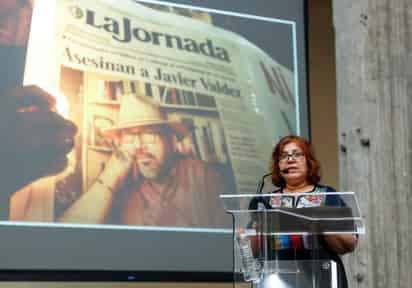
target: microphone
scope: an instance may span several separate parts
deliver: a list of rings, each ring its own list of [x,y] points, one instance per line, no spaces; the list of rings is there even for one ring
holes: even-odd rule
[[[256,196],[258,197],[254,197],[249,204],[249,209],[252,210],[271,209],[270,205],[269,204],[265,198],[261,196]],[[265,178],[272,175],[272,173],[268,173],[264,175],[263,176],[260,180],[259,180],[256,192],[256,194],[262,194],[262,191],[264,186]]]
[[[284,174],[288,174],[289,172],[289,168],[285,168],[280,171],[280,172]]]
[[[262,192],[264,185],[265,181],[264,181],[266,177],[273,175],[271,174],[273,173],[269,173],[264,175],[263,176],[259,181],[257,189],[256,194],[262,194]]]

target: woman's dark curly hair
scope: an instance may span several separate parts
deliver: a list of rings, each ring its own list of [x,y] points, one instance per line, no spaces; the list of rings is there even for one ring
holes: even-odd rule
[[[270,166],[272,174],[272,182],[275,186],[280,187],[285,187],[286,184],[284,179],[281,175],[279,167],[279,158],[285,146],[290,143],[295,143],[303,152],[307,162],[308,170],[307,181],[311,184],[315,185],[319,183],[320,179],[320,162],[316,159],[312,148],[310,143],[305,139],[299,136],[289,135],[291,136],[286,136],[281,139],[280,140],[273,150],[272,155]]]

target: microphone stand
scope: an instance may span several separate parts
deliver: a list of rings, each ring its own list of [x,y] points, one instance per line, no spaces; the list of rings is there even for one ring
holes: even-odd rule
[[[268,245],[264,231],[267,230],[267,219],[266,210],[271,208],[268,202],[265,198],[261,196],[256,196],[256,208],[258,211],[258,219],[259,223],[258,228],[259,230],[257,234],[258,239],[259,253],[258,257],[262,259],[263,258],[264,265],[263,269],[265,270],[269,268],[267,267],[268,251]],[[272,173],[266,173],[260,180],[257,187],[256,195],[261,195],[262,193],[265,182],[265,178],[272,175]]]
[[[270,206],[270,201],[262,197],[258,196],[257,205],[257,210],[259,210],[259,231],[258,235],[259,239],[258,244],[259,242],[259,257],[263,257],[264,263],[264,268],[263,266],[264,271],[268,271],[269,267],[268,268],[269,262],[269,257],[272,258],[272,255],[268,255],[273,251],[271,242],[273,242],[272,239],[267,239],[268,235],[267,231],[271,229],[267,226],[274,223],[268,223],[268,219],[266,209],[272,209],[271,204]],[[261,195],[263,190],[265,178],[272,175],[272,173],[268,173],[263,176],[260,181],[258,186],[257,193]],[[278,254],[276,250],[275,253],[274,258],[276,265],[276,269],[274,270],[279,270],[279,263]],[[289,174],[289,169],[285,168],[279,171],[284,174]],[[264,232],[264,231],[266,231],[266,236]]]

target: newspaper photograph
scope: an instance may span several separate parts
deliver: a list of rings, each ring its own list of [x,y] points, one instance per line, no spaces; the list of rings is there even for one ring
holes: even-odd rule
[[[24,85],[35,84],[55,96],[57,113],[72,122],[77,128],[72,150],[67,155],[67,166],[60,172],[34,181],[13,195],[10,205],[10,221],[34,221],[79,224],[100,224],[146,226],[231,228],[231,218],[225,215],[219,198],[219,194],[242,193],[254,193],[259,175],[267,170],[273,139],[279,136],[296,132],[296,108],[294,74],[244,37],[214,25],[212,15],[208,12],[124,0],[120,1],[99,0],[93,1],[64,0],[54,1],[36,0],[33,9],[24,74]],[[266,109],[270,109],[270,113],[262,113]]]

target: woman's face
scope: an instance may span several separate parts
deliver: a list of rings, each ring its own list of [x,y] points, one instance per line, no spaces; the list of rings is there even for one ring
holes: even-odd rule
[[[281,171],[287,168],[289,173],[280,173],[285,180],[287,184],[292,185],[298,185],[302,184],[306,181],[308,172],[307,161],[305,155],[300,147],[296,144],[292,142],[284,146],[279,157],[279,162],[278,164]]]

